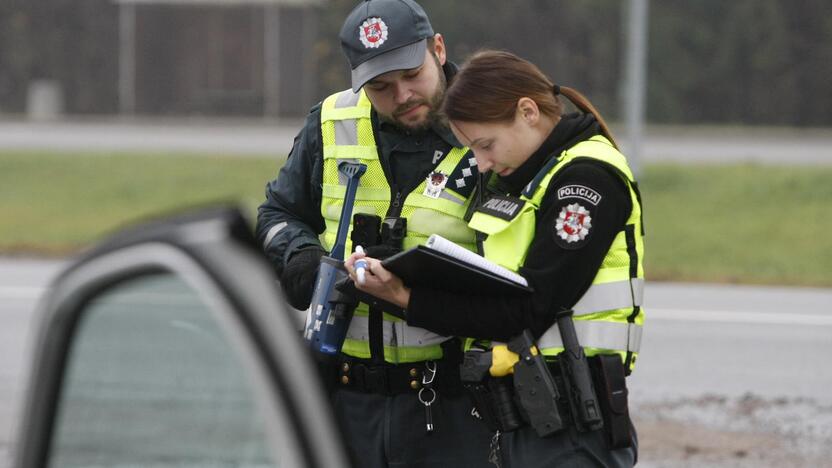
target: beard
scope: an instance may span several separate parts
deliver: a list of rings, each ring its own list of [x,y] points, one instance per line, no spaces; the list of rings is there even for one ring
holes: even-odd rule
[[[446,79],[440,63],[437,57],[433,54],[431,54],[438,69],[438,81],[435,89],[431,96],[427,99],[413,99],[397,107],[391,115],[378,114],[381,121],[388,123],[405,132],[421,132],[427,130],[437,124],[442,124],[446,121],[440,111],[446,88]],[[428,108],[428,114],[424,120],[416,124],[409,124],[399,120],[396,116],[404,113],[419,105],[426,105]]]

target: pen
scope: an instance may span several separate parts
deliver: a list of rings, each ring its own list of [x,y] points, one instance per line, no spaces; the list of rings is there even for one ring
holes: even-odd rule
[[[361,258],[356,260],[354,265],[356,273],[358,285],[359,284],[363,285],[365,282],[365,276],[367,265],[367,261],[363,258]],[[354,249],[358,253],[364,253],[363,247],[359,245]]]

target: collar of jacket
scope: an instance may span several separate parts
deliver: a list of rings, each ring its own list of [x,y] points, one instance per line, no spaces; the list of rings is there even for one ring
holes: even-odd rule
[[[520,194],[525,186],[533,179],[549,159],[557,157],[565,150],[580,142],[588,139],[595,135],[600,134],[600,127],[593,114],[571,113],[562,116],[559,122],[537,150],[530,156],[528,160],[513,173],[505,177],[497,177],[496,185],[500,191],[516,195]]]

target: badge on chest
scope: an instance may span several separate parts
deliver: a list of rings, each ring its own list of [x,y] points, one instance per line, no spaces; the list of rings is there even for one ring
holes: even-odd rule
[[[448,180],[448,176],[439,171],[432,171],[426,179],[426,185],[423,193],[424,195],[434,199],[439,198],[446,185]]]

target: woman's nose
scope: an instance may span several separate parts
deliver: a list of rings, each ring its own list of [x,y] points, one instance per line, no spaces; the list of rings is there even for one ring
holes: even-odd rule
[[[495,165],[488,158],[475,154],[475,158],[479,172],[483,173],[491,169]]]

